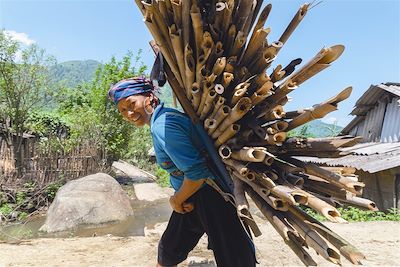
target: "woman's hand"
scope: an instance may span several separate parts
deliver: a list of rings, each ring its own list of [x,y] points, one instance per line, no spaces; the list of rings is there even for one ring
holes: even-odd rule
[[[190,212],[194,209],[194,205],[191,203],[183,202],[179,202],[175,196],[171,196],[169,200],[171,206],[174,211],[178,213],[182,214]]]

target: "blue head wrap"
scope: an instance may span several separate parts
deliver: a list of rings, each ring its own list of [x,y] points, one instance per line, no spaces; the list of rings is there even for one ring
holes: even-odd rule
[[[120,100],[133,95],[141,94],[154,91],[154,87],[151,81],[142,77],[136,77],[134,78],[124,79],[113,85],[111,87],[108,93],[109,98],[117,105]]]

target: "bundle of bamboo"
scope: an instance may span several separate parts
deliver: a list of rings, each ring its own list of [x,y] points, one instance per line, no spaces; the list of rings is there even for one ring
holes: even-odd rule
[[[340,148],[355,144],[358,139],[349,136],[320,139],[287,138],[287,131],[325,115],[337,109],[338,103],[349,97],[352,88],[348,87],[335,96],[308,109],[286,112],[282,109],[289,99],[288,94],[319,72],[326,68],[342,54],[345,46],[339,45],[321,49],[311,60],[295,71],[296,66],[301,63],[301,59],[295,59],[285,67],[278,65],[268,74],[268,69],[275,60],[279,52],[309,10],[310,4],[303,4],[279,39],[273,42],[266,40],[271,28],[263,28],[272,7],[270,3],[261,10],[263,1],[237,0],[206,1],[196,0],[161,0],[145,1],[135,0],[144,16],[144,20],[166,61],[166,72],[168,80],[186,113],[197,123],[200,119],[204,124],[204,128],[212,139],[234,182],[234,192],[238,211],[249,223],[255,236],[261,234],[251,218],[245,192],[252,198],[262,212],[290,247],[306,265],[315,265],[314,261],[303,247],[310,247],[327,260],[340,265],[340,254],[356,265],[364,257],[356,248],[299,209],[299,204],[310,207],[333,222],[346,222],[335,207],[345,204],[376,210],[375,204],[371,201],[360,198],[364,184],[358,181],[354,171],[347,169],[329,169],[298,160],[293,156],[307,156],[340,157]]]

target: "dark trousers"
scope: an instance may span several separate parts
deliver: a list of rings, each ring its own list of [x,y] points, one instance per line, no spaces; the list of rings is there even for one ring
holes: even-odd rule
[[[186,201],[194,204],[194,211],[184,214],[173,212],[169,221],[167,228],[161,238],[158,249],[158,263],[164,266],[170,266],[175,265],[185,260],[188,254],[196,245],[201,237],[205,232],[208,236],[209,246],[213,251],[217,266],[222,267],[250,267],[255,266],[256,262],[254,248],[245,231],[242,226],[235,207],[230,203],[225,201],[221,195],[207,184]]]

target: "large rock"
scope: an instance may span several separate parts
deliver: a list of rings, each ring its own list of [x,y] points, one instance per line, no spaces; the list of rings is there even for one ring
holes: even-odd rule
[[[75,180],[69,182],[59,189],[53,202],[48,210],[46,220],[40,231],[49,232],[54,232],[67,230],[83,224],[96,224],[114,221],[124,220],[133,213],[129,198],[115,179],[107,174],[102,173],[98,173]]]
[[[168,198],[173,195],[174,191],[172,188],[163,188],[158,185],[159,184],[153,183],[143,183],[141,184],[135,184],[134,187],[134,191],[136,196],[138,200],[143,201],[155,201],[161,199]]]

